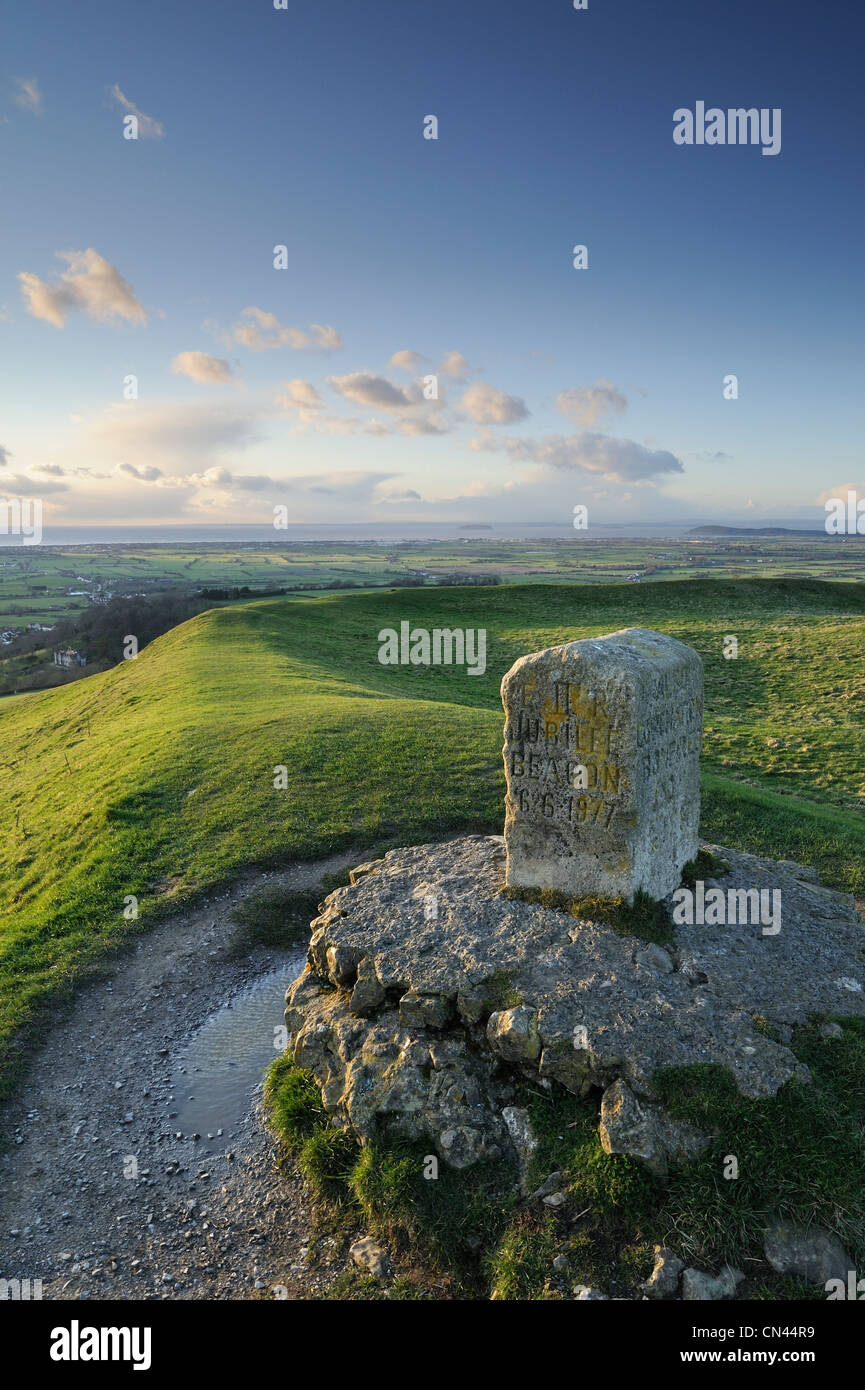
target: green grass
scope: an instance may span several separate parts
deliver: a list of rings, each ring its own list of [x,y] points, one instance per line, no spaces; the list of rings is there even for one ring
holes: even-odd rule
[[[514,987],[514,981],[515,971],[503,969],[494,972],[485,980],[483,987],[484,992],[483,1003],[484,1012],[489,1013],[507,1010],[521,1006],[524,1002],[523,997]]]
[[[776,1212],[798,1221],[823,1225],[836,1233],[859,1269],[865,1261],[865,1186],[863,1182],[863,1136],[865,1132],[865,1019],[846,1019],[842,1039],[822,1039],[815,1022],[797,1032],[793,1045],[796,1055],[810,1067],[812,1082],[789,1081],[774,1098],[756,1102],[740,1095],[730,1075],[718,1067],[700,1066],[659,1073],[654,1084],[673,1114],[720,1136],[702,1155],[680,1175],[669,1196],[665,1214],[674,1238],[692,1258],[738,1263],[757,1251],[766,1214]],[[739,1177],[723,1179],[724,1159],[729,1153],[736,1157]]]
[[[408,1271],[420,1264],[428,1281],[443,1280],[450,1290],[470,1296],[479,1292],[483,1279],[480,1253],[497,1240],[515,1203],[510,1171],[504,1164],[482,1164],[462,1173],[441,1164],[437,1178],[424,1177],[428,1146],[393,1139],[359,1148],[353,1140],[331,1126],[312,1073],[296,1068],[286,1054],[271,1065],[265,1085],[265,1104],[270,1124],[297,1165],[320,1205],[319,1227],[352,1235],[357,1227],[374,1232],[387,1242]],[[339,1283],[337,1297],[375,1297],[378,1282],[353,1275]]]
[[[318,915],[318,906],[331,891],[349,882],[349,873],[345,872],[323,874],[317,891],[301,891],[289,890],[277,884],[262,886],[243,899],[231,914],[234,930],[227,953],[234,958],[245,956],[256,946],[284,949],[308,942],[311,920]]]
[[[305,942],[309,936],[310,922],[317,914],[317,905],[322,895],[314,893],[292,892],[274,886],[260,889],[244,899],[232,913],[232,921],[236,929],[232,938],[229,954],[235,958],[247,955],[253,947],[287,948]]]
[[[136,930],[244,871],[333,853],[443,838],[466,830],[500,832],[503,816],[499,679],[517,657],[538,647],[638,624],[658,628],[696,646],[705,660],[707,685],[703,837],[713,841],[813,863],[836,885],[865,895],[865,772],[857,755],[865,702],[865,587],[811,580],[710,580],[648,585],[511,585],[506,588],[385,591],[232,606],[202,614],[146,647],[138,659],[70,686],[0,703],[4,795],[0,818],[0,1089],[5,1094],[21,1070],[28,1042],[56,1022],[56,1008],[80,979]],[[384,667],[378,663],[378,631],[405,621],[426,627],[485,627],[489,667],[481,678],[454,667]],[[723,660],[724,635],[739,634],[739,660]],[[274,768],[288,767],[288,789],[274,789]],[[138,899],[138,922],[123,916],[130,895]]]
[[[605,897],[601,896],[574,898],[556,890],[547,889],[506,887],[502,893],[507,899],[537,904],[552,909],[562,911],[578,920],[602,922],[618,933],[663,945],[672,943],[674,937],[672,920],[666,903],[655,900],[643,890],[636,891],[632,905],[620,897]]]
[[[729,871],[729,864],[705,848],[700,848],[695,858],[684,865],[682,872],[682,885],[694,889],[697,881],[720,877]]]

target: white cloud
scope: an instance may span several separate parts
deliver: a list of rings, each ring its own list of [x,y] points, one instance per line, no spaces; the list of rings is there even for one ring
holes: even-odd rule
[[[295,412],[301,421],[308,422],[315,420],[323,407],[319,393],[311,382],[298,378],[286,382],[280,395],[276,397],[275,404],[282,409]]]
[[[171,369],[173,373],[183,375],[198,383],[216,385],[229,383],[235,378],[229,362],[199,351],[186,351],[179,354],[172,360]]]
[[[529,413],[522,399],[508,394],[483,383],[475,383],[464,392],[461,404],[474,421],[481,424],[503,424],[526,418]]]
[[[307,495],[336,497],[340,503],[351,502],[356,503],[373,498],[375,493],[400,475],[396,473],[358,470],[334,470],[324,473],[288,476],[274,481],[282,491],[299,492]]]
[[[591,429],[601,420],[612,414],[620,414],[626,409],[627,399],[611,382],[601,379],[592,386],[580,388],[574,387],[559,392],[556,398],[556,404],[561,413],[571,418],[584,429]]]
[[[198,488],[238,488],[243,491],[258,491],[276,485],[274,479],[266,475],[249,475],[235,473],[224,467],[213,467],[200,474],[189,475],[184,481]]]
[[[414,513],[419,510],[423,513],[427,511],[428,502],[418,493],[412,489],[408,489],[389,493],[383,493],[374,499],[377,508],[408,508],[410,513]]]
[[[317,419],[315,429],[319,433],[341,436],[347,436],[363,434],[379,437],[393,433],[391,425],[374,417],[366,420],[356,416],[347,417],[331,416],[325,416]]]
[[[412,372],[418,369],[421,363],[428,360],[418,353],[412,350],[406,349],[395,352],[390,359],[390,365],[396,368],[407,371]]]
[[[329,325],[311,324],[307,330],[297,329],[280,324],[276,316],[255,306],[250,306],[241,311],[241,321],[235,324],[230,334],[230,340],[257,352],[289,347],[295,350],[315,350],[329,352],[338,350],[342,345],[342,339],[337,330]],[[212,332],[216,325],[208,324]]]
[[[456,350],[452,350],[445,355],[437,370],[439,374],[449,377],[457,383],[462,383],[473,371],[464,355]]]
[[[112,96],[127,112],[136,116],[138,123],[138,133],[140,138],[149,139],[160,139],[164,137],[165,131],[162,124],[144,113],[132,102],[127,98],[116,83],[111,90]]]
[[[93,247],[83,251],[57,252],[58,257],[66,261],[69,268],[61,274],[59,282],[49,285],[31,272],[21,272],[18,276],[26,302],[27,312],[60,328],[64,326],[68,313],[76,309],[93,320],[105,323],[119,318],[134,323],[146,323],[146,313],[126,280]]]
[[[551,435],[538,439],[499,438],[488,434],[472,442],[472,448],[478,451],[506,452],[512,460],[537,463],[556,469],[565,469],[600,475],[607,481],[618,483],[648,481],[663,473],[684,471],[684,466],[674,454],[664,450],[653,450],[634,441],[584,431],[571,436]]]
[[[37,78],[12,78],[18,89],[13,99],[19,106],[36,114],[42,114],[42,95],[39,89]]]
[[[394,384],[384,377],[372,373],[360,371],[340,377],[329,377],[328,381],[332,388],[345,398],[362,405],[389,410],[401,410],[413,404],[411,395],[407,390]]]
[[[37,497],[44,494],[63,492],[68,490],[66,482],[52,481],[43,477],[33,478],[25,474],[4,475],[2,480],[3,496],[20,496]]]
[[[831,499],[843,499],[846,505],[848,492],[854,492],[858,498],[865,496],[865,485],[847,482],[828,489],[819,493],[815,499],[817,503],[823,505]]]
[[[116,472],[128,474],[137,480],[143,482],[154,482],[164,477],[163,471],[152,465],[140,467],[123,462],[116,465]]]
[[[140,468],[152,467],[155,459],[163,467],[203,469],[215,463],[221,463],[225,454],[248,448],[259,441],[258,410],[222,404],[169,404],[138,401],[134,403],[117,403],[107,408],[88,428],[80,448],[96,449],[114,460],[132,461]]]
[[[397,432],[407,436],[421,436],[440,435],[449,432],[450,427],[445,418],[439,411],[425,415],[410,417],[401,417],[396,424]]]

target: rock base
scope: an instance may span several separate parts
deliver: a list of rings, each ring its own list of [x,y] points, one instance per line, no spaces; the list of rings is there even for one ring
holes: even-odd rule
[[[333,1123],[368,1143],[380,1128],[429,1143],[439,1158],[457,1169],[504,1156],[525,1167],[533,1146],[524,1111],[514,1105],[521,1079],[546,1088],[556,1081],[576,1095],[601,1095],[601,1139],[607,1152],[632,1154],[657,1173],[697,1153],[710,1137],[673,1123],[660,1106],[651,1081],[658,1068],[711,1062],[728,1068],[743,1095],[769,1097],[791,1077],[810,1078],[784,1040],[813,1012],[865,1014],[863,951],[865,930],[850,898],[821,887],[803,866],[716,849],[730,871],[706,888],[781,890],[783,909],[781,931],[767,936],[759,924],[678,926],[672,944],[661,948],[556,910],[504,898],[505,851],[502,837],[469,836],[444,844],[401,849],[354,870],[351,885],[332,892],[312,927],[307,967],[287,992],[286,1022],[294,1061],[314,1073]]]

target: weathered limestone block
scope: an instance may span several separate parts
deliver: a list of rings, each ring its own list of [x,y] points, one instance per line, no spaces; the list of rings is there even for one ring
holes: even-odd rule
[[[438,998],[416,995],[431,1016],[419,1010],[406,1029],[401,1006],[377,1011],[374,1021],[357,1015],[347,991],[324,988],[308,967],[288,991],[286,1017],[292,1039],[291,1050],[296,1064],[313,1072],[320,1087],[324,1108],[338,1127],[350,1129],[362,1144],[370,1141],[382,1125],[407,1138],[429,1140],[441,1158],[453,1168],[464,1168],[486,1159],[498,1159],[509,1141],[501,1115],[507,1087],[494,1081],[484,1060],[469,1050],[464,1039],[424,1031],[443,1027]]]
[[[520,1190],[523,1197],[529,1194],[528,1176],[532,1157],[538,1146],[538,1140],[532,1128],[529,1110],[514,1106],[507,1106],[501,1112],[512,1144],[517,1156],[520,1179]]]
[[[375,872],[331,894],[313,925],[307,967],[287,991],[285,1019],[292,1059],[315,1074],[331,1122],[369,1143],[379,1127],[428,1143],[443,1161],[458,1168],[501,1155],[520,1161],[520,1083],[557,1083],[578,1096],[602,1088],[601,1132],[607,1152],[633,1155],[659,1172],[696,1154],[706,1138],[668,1116],[652,1083],[658,1069],[712,1062],[729,1070],[743,1096],[769,1097],[794,1076],[807,1083],[810,1072],[789,1047],[792,1029],[814,1015],[865,1014],[865,926],[853,906],[823,895],[793,866],[717,846],[709,847],[729,866],[723,881],[730,890],[769,886],[783,892],[784,930],[766,937],[755,923],[677,925],[666,949],[613,930],[601,920],[575,920],[568,912],[504,897],[503,839],[491,835],[390,851]],[[430,895],[437,900],[435,917],[424,910]],[[772,1037],[754,1019],[768,1020]]]
[[[535,1061],[541,1054],[541,1042],[538,1028],[537,1011],[525,1006],[518,1006],[508,1010],[495,1012],[490,1015],[487,1026],[487,1040],[507,1061]]]
[[[661,1179],[667,1178],[669,1160],[681,1162],[695,1158],[709,1142],[711,1137],[682,1122],[674,1121],[656,1106],[639,1100],[621,1078],[603,1093],[599,1134],[602,1147],[607,1154],[626,1154],[638,1159]]]
[[[411,989],[399,1000],[399,1018],[404,1027],[429,1027],[439,1029],[445,1028],[454,1010],[449,1000],[437,995],[421,994]]]
[[[630,628],[602,637],[574,642],[528,655],[517,661],[501,682],[506,717],[504,755],[507,784],[505,832],[508,886],[554,889],[572,896],[621,896],[630,902],[639,888],[660,899],[679,886],[683,865],[697,853],[700,799],[699,762],[702,736],[703,664],[695,650],[665,635],[642,628]]]

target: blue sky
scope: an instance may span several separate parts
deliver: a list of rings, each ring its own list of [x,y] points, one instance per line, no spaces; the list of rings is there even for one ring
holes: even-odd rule
[[[864,485],[861,458],[862,303],[861,52],[865,18],[854,5],[742,0],[709,6],[689,0],[514,3],[314,0],[148,4],[10,4],[0,42],[0,196],[2,204],[0,495],[43,496],[48,522],[268,521],[277,502],[296,520],[566,520],[580,502],[592,520],[821,516],[823,497]],[[759,146],[677,146],[672,140],[674,110],[709,106],[782,109],[781,153],[764,157]],[[123,139],[123,117],[139,112],[139,140]],[[571,248],[588,246],[588,270],[573,269]],[[738,376],[738,400],[723,399],[725,375]],[[423,139],[424,116],[438,117],[438,140]],[[273,269],[273,246],[286,245],[288,269]],[[439,400],[424,400],[422,380],[437,377]],[[124,400],[124,377],[137,376],[138,400]]]

